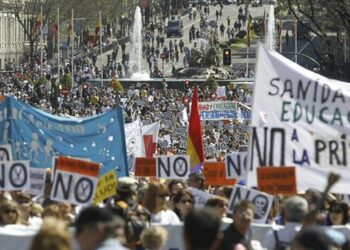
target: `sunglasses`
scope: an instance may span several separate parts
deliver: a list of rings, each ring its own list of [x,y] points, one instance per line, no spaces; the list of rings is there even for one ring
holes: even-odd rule
[[[182,204],[189,203],[193,204],[194,203],[193,200],[187,199],[186,200],[182,200],[180,201]]]
[[[4,212],[6,214],[12,213],[16,213],[16,210],[14,209],[5,209]]]

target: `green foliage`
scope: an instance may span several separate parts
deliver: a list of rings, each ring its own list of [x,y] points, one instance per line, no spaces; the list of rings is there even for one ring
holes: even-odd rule
[[[70,89],[72,84],[72,78],[71,74],[67,74],[63,75],[60,79],[60,83],[62,84],[62,88],[65,89]]]
[[[43,77],[41,77],[33,84],[38,85],[41,86],[39,85],[44,85],[48,82],[47,78],[42,76]]]

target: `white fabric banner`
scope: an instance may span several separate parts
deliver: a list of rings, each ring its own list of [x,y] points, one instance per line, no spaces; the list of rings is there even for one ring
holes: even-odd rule
[[[145,157],[145,153],[143,139],[141,126],[141,122],[138,118],[136,121],[124,125],[125,131],[125,136],[127,155],[132,154],[136,157]]]
[[[349,150],[350,122],[350,84],[348,83],[329,79],[304,68],[274,51],[267,51],[264,46],[260,45],[258,51],[258,57],[251,123],[252,127],[248,157],[248,167],[250,171],[248,181],[249,186],[257,186],[256,168],[262,166],[296,166],[298,192],[311,188],[324,188],[327,178],[330,171],[337,172],[342,176],[340,180],[331,190],[336,193],[350,192]]]

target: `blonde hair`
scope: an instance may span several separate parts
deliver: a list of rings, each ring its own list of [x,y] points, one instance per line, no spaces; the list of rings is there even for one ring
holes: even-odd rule
[[[50,205],[45,208],[43,213],[42,214],[42,218],[51,217],[58,219],[62,219],[62,218],[58,205],[54,204]]]
[[[70,250],[72,249],[69,232],[65,222],[61,220],[58,220],[52,217],[46,218],[43,222],[42,226],[38,233],[37,233],[33,239],[30,250]]]
[[[33,216],[42,217],[43,211],[44,213],[44,209],[41,204],[36,203],[32,203],[30,206],[29,211],[30,215]]]
[[[157,250],[162,248],[164,245],[168,237],[168,233],[167,230],[162,227],[158,226],[150,226],[150,227],[143,230],[140,237],[141,242],[143,247],[147,249],[153,250]]]
[[[1,220],[3,214],[7,212],[6,211],[10,209],[11,210],[15,210],[16,216],[16,220],[14,224],[18,224],[20,219],[20,212],[19,207],[17,202],[13,201],[10,201],[6,200],[1,203],[0,204],[0,224],[3,224],[2,218]]]
[[[157,209],[156,198],[157,195],[169,195],[168,187],[164,184],[160,183],[150,183],[144,195],[143,202],[143,206],[148,209],[151,213],[154,213],[156,210]]]

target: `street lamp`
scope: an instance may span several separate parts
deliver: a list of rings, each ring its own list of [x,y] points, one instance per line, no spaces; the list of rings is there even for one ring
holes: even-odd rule
[[[277,0],[270,0],[269,3],[271,5],[276,5],[277,4]]]

